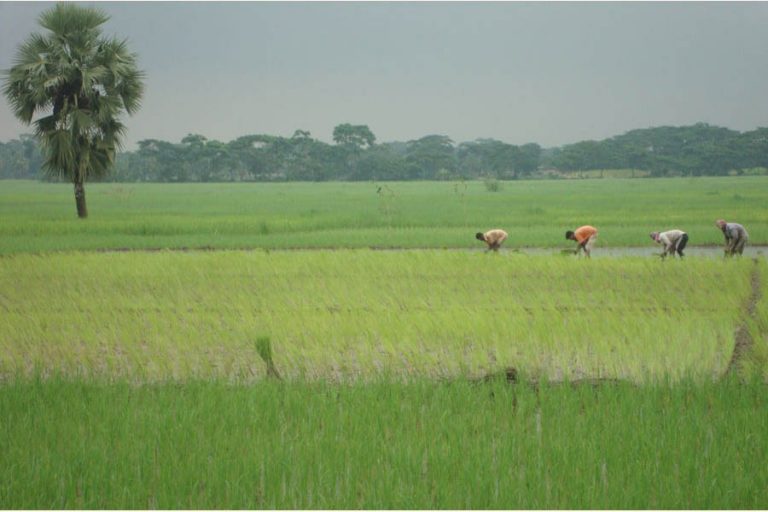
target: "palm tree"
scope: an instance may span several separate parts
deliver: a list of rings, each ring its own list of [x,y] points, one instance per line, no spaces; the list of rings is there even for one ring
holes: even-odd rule
[[[60,3],[39,15],[39,24],[50,32],[43,35],[34,32],[19,48],[13,67],[5,72],[7,76],[3,90],[16,117],[29,126],[37,114],[34,126],[45,156],[44,169],[52,176],[66,176],[74,185],[77,213],[80,218],[87,217],[84,184],[88,178],[103,176],[109,171],[126,129],[118,117],[124,111],[131,115],[138,110],[143,90],[143,72],[137,69],[136,56],[128,51],[126,41],[103,37],[99,27],[110,18],[100,10],[80,7],[70,3]]]

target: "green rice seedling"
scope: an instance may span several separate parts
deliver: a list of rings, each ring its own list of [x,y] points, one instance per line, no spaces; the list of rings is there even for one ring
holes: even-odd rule
[[[744,305],[751,293],[752,261],[694,259],[666,264],[644,258],[582,260],[508,254],[486,255],[478,252],[414,251],[388,253],[366,250],[307,252],[252,252],[60,253],[49,255],[17,255],[0,258],[0,284],[3,318],[0,328],[0,375],[9,376],[56,372],[109,379],[117,376],[144,382],[212,378],[238,381],[263,378],[276,368],[284,379],[368,380],[382,374],[415,377],[480,377],[514,366],[526,373],[554,379],[601,376],[643,381],[694,374],[706,379],[724,372],[734,346],[734,331],[747,320]],[[280,340],[279,350],[271,354],[271,345],[256,341],[265,332]],[[71,268],[88,269],[73,275]],[[267,365],[254,364],[260,356]]]
[[[416,379],[408,383],[386,380],[349,384],[265,381],[252,385],[231,385],[217,380],[135,386],[124,382],[97,383],[54,376],[47,380],[14,379],[0,384],[0,507],[7,509],[134,509],[138,508],[243,509],[563,509],[680,509],[763,509],[768,502],[768,471],[763,463],[768,446],[765,384],[755,380],[714,382],[687,379],[636,386],[626,383],[601,385],[491,381],[480,383],[460,379],[441,383]]]

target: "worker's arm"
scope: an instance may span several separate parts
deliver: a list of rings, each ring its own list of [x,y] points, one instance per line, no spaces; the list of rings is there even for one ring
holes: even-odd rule
[[[726,252],[731,253],[735,247],[738,237],[733,235],[738,234],[731,231],[733,230],[725,229],[724,233],[726,241]]]
[[[673,245],[669,239],[667,235],[661,235],[659,238],[659,243],[661,243],[663,247],[663,250],[660,257],[664,258],[668,255],[666,254],[672,253],[671,248]]]

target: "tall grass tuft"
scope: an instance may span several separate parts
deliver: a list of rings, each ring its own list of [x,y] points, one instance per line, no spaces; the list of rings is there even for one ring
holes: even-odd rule
[[[265,363],[267,371],[267,376],[271,378],[282,379],[277,369],[273,360],[273,355],[272,346],[270,338],[266,336],[257,337],[256,344],[257,352]]]

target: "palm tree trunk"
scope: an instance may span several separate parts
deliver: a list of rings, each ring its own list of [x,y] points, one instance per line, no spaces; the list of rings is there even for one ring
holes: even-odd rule
[[[87,210],[85,194],[84,185],[82,182],[75,182],[74,185],[75,198],[76,202],[77,212],[79,218],[87,218],[88,214]]]

